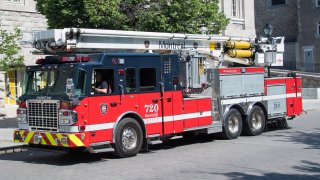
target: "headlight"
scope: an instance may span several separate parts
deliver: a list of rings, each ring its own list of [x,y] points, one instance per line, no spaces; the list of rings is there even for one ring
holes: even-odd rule
[[[59,110],[59,125],[72,125],[76,123],[77,121],[77,112],[70,110],[63,109]]]
[[[19,123],[27,123],[27,119],[26,116],[27,118],[26,114],[27,112],[26,108],[18,108],[17,111],[17,119]]]

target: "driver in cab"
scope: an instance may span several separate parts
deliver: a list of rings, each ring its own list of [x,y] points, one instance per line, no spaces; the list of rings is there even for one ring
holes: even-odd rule
[[[96,77],[95,90],[95,94],[107,94],[108,92],[108,83],[104,80],[102,78],[102,73],[98,71],[97,73],[96,71]]]

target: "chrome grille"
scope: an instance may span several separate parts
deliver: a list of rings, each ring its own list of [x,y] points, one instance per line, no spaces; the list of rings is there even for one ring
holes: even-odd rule
[[[56,100],[30,100],[28,101],[27,102],[27,111],[28,123],[31,128],[31,129],[42,130],[50,130],[57,131],[58,129],[58,112],[60,103]]]

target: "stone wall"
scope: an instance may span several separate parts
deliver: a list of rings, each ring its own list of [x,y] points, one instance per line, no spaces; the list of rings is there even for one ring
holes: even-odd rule
[[[269,23],[274,27],[272,36],[285,36],[285,42],[296,42],[298,35],[298,24],[297,19],[298,21],[297,8],[297,0],[286,0],[286,4],[282,5],[272,5],[270,0],[255,0],[255,25],[257,33],[257,36],[264,36],[263,28],[265,24]]]
[[[320,7],[316,7],[316,1],[314,0],[298,0],[298,4],[299,24],[299,29],[300,55],[301,62],[300,60],[299,65],[300,66],[302,70],[309,69],[305,67],[306,65],[304,62],[304,50],[307,49],[313,49],[314,71],[315,72],[320,72],[320,37],[317,31],[317,26],[320,21]]]
[[[221,0],[220,3],[221,10],[223,11],[228,18],[230,18],[230,22],[226,29],[223,33],[223,35],[232,36],[249,37],[254,38],[256,37],[255,22],[255,14],[253,6],[254,8],[255,1],[253,0],[239,0],[240,4],[240,17],[238,18],[234,18],[231,16],[232,10],[232,5],[230,0]]]
[[[32,47],[32,34],[38,31],[46,29],[47,27],[46,19],[40,14],[33,12],[10,11],[6,10],[1,10],[0,8],[0,22],[1,28],[5,29],[9,31],[13,31],[14,28],[18,28],[22,30],[23,33],[22,38],[20,42],[22,49],[21,53],[24,55],[25,59],[25,64],[27,65],[34,64],[34,62],[35,56],[34,56],[29,52],[33,50]]]
[[[7,3],[3,1],[0,1],[0,24],[1,28],[6,30],[11,33],[14,29],[14,28],[18,28],[22,30],[22,39],[20,40],[20,44],[22,49],[20,53],[24,56],[26,65],[30,65],[34,63],[37,58],[41,58],[41,56],[32,55],[31,51],[35,49],[32,48],[32,34],[38,31],[47,29],[47,23],[45,17],[35,11],[35,0],[24,0],[20,3]],[[4,72],[0,72],[0,116],[4,112],[7,117],[11,117],[10,114],[15,115],[15,109],[10,106],[4,108],[5,104],[4,100],[5,96],[4,92],[5,86],[5,76]],[[17,80],[18,90],[17,95],[21,95],[21,88],[24,84],[23,79],[23,71],[19,71],[18,74]]]

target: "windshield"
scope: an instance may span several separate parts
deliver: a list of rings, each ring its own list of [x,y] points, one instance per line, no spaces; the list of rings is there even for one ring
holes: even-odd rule
[[[26,78],[27,82],[26,86],[25,95],[66,95],[66,87],[67,79],[69,78],[73,78],[73,74],[74,74],[72,69],[57,69],[53,70],[42,70],[28,71],[26,74]]]

